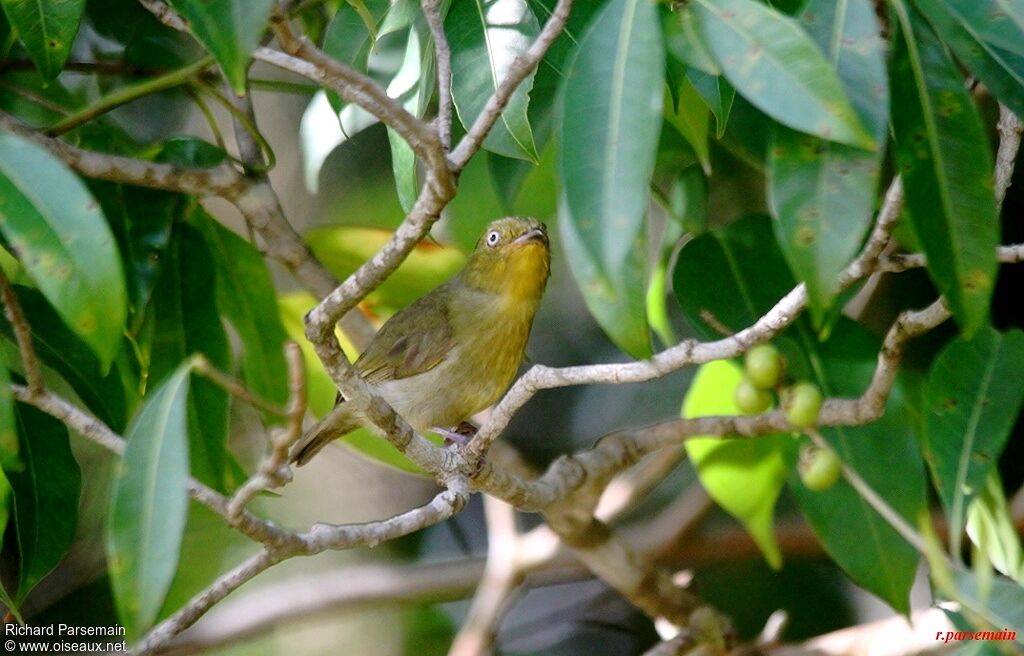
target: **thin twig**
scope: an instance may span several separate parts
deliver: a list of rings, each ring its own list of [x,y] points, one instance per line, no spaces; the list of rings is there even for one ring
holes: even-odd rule
[[[5,272],[0,268],[0,295],[2,299],[6,316],[12,327],[22,360],[28,391],[31,395],[41,394],[44,390],[40,364],[35,351],[31,329],[19,300]]]
[[[357,104],[396,131],[410,146],[419,158],[437,173],[448,171],[448,164],[437,135],[428,125],[408,112],[398,100],[389,97],[383,88],[369,77],[324,54],[305,37],[296,35],[292,29],[288,18],[276,7],[271,13],[271,26],[285,53],[315,66],[311,78],[334,89],[346,100]],[[278,55],[285,54],[263,47],[254,52],[254,57],[280,67],[285,60]]]
[[[44,131],[50,136],[58,136],[93,120],[102,115],[137,99],[185,84],[199,76],[203,71],[214,63],[213,56],[206,56],[197,61],[149,80],[142,81],[135,84],[119,88],[71,115],[64,118]]]
[[[268,413],[280,416],[286,416],[288,411],[268,400],[261,397],[250,390],[240,382],[218,370],[212,365],[206,357],[200,354],[193,359],[193,372],[208,379],[216,385],[238,399]]]
[[[241,515],[243,509],[261,492],[283,486],[292,480],[292,473],[288,465],[288,456],[291,446],[303,435],[302,424],[307,405],[307,398],[305,382],[305,370],[301,350],[295,342],[289,342],[286,346],[286,357],[289,374],[290,402],[286,414],[288,421],[285,429],[272,429],[271,434],[271,451],[262,459],[257,473],[251,477],[237,490],[228,503],[227,514],[229,522],[234,523]]]
[[[444,29],[439,0],[422,0],[422,6],[434,41],[436,66],[437,70],[438,100],[437,131],[442,146],[446,152],[451,149],[451,132],[453,116],[453,101],[451,89],[452,80],[451,63],[451,50]]]
[[[173,637],[190,626],[207,611],[231,592],[269,567],[285,559],[300,555],[312,555],[328,549],[346,549],[358,546],[371,546],[400,537],[441,522],[461,511],[468,499],[468,487],[463,479],[448,480],[447,489],[435,496],[428,504],[384,520],[362,524],[352,524],[340,526],[317,524],[307,533],[303,534],[298,545],[275,547],[267,546],[259,553],[219,578],[210,586],[194,597],[178,611],[149,631],[130,652],[137,656],[154,653],[169,643]]]

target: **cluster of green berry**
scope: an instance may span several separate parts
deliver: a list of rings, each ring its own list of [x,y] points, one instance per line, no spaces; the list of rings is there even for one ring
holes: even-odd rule
[[[790,386],[782,386],[785,365],[782,356],[774,345],[766,343],[756,345],[747,352],[744,361],[744,376],[736,388],[734,399],[738,409],[745,414],[758,414],[769,410],[775,403],[773,392],[777,392],[787,421],[796,428],[811,429],[816,426],[823,399],[819,388],[811,382],[799,381]],[[798,465],[798,471],[804,485],[811,490],[820,491],[831,488],[837,481],[841,472],[841,461],[833,450],[808,444],[801,449]]]

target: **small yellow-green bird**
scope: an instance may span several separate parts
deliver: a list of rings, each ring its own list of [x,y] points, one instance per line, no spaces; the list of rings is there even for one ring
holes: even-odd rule
[[[393,316],[384,324],[354,365],[365,380],[418,432],[434,431],[459,442],[460,434],[449,429],[497,401],[511,383],[519,367],[536,312],[550,272],[549,242],[545,225],[532,218],[513,217],[496,220],[488,226],[461,272]],[[341,401],[319,425],[300,439],[291,452],[291,461],[302,466],[328,443],[361,426],[372,424],[352,406]]]

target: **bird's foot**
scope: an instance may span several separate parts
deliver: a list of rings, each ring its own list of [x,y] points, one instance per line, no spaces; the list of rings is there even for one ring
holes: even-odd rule
[[[455,444],[461,446],[465,446],[476,433],[478,428],[467,422],[461,422],[459,425],[451,429],[447,429],[435,427],[430,430],[442,436],[446,447]]]

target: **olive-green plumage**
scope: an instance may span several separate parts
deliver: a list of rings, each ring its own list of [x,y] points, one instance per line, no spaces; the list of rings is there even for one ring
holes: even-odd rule
[[[388,319],[354,365],[361,375],[419,433],[454,426],[497,401],[511,383],[519,367],[535,315],[549,275],[551,261],[545,225],[533,219],[514,217],[491,222],[464,267],[456,276]],[[351,406],[341,402],[322,422],[295,445],[290,459],[302,466],[327,443],[369,422]]]

